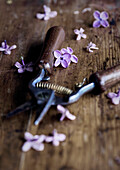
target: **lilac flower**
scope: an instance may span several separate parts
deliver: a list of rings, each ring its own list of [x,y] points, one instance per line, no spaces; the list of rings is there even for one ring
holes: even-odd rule
[[[44,135],[39,135],[41,136],[37,135],[33,136],[31,133],[27,132],[25,132],[24,137],[26,140],[27,141],[23,144],[22,149],[22,151],[26,152],[32,148],[38,151],[43,151],[44,150],[44,146],[43,142],[45,141],[46,136]]]
[[[22,73],[26,71],[24,70],[31,72],[33,71],[33,67],[31,66],[33,66],[32,62],[31,62],[27,64],[24,63],[23,57],[21,57],[22,61],[22,65],[18,62],[15,63],[15,65],[18,69],[18,73]]]
[[[60,119],[60,121],[62,121],[66,118],[70,119],[71,120],[75,120],[76,118],[76,116],[72,115],[69,111],[69,110],[60,105],[57,105],[57,109],[62,115]]]
[[[11,50],[15,49],[17,46],[16,45],[12,45],[11,47],[8,45],[7,44],[6,39],[3,43],[2,41],[2,46],[0,47],[0,51],[4,52],[4,54],[6,54],[10,55],[11,54]]]
[[[49,143],[50,142],[52,142],[54,146],[58,146],[60,142],[64,141],[66,138],[67,137],[63,134],[60,134],[56,132],[58,131],[54,129],[53,132],[53,136],[50,136],[46,137],[45,141]]]
[[[67,68],[70,62],[71,55],[68,53],[62,54],[59,50],[55,50],[57,51],[54,51],[54,57],[57,58],[54,65],[56,67],[61,64],[64,68]]]
[[[57,16],[57,11],[51,11],[51,9],[45,5],[43,6],[45,14],[44,12],[44,14],[40,13],[37,13],[36,16],[38,19],[50,20],[48,19],[53,18]]]
[[[70,55],[70,61],[75,62],[73,63],[77,63],[78,62],[78,58],[74,55],[73,54],[73,49],[71,47],[67,47],[67,49],[63,48],[61,49],[61,53],[64,54],[65,54],[69,53]],[[71,62],[67,63],[70,64],[70,63]]]
[[[120,90],[116,93],[111,92],[107,94],[107,97],[110,98],[112,103],[116,105],[118,105],[120,102]]]
[[[77,34],[77,39],[75,40],[80,40],[82,38],[86,39],[85,38],[87,37],[86,34],[82,33],[84,32],[84,29],[82,28],[79,29],[81,30],[76,29],[75,28],[74,33]]]
[[[102,25],[104,27],[108,27],[109,25],[108,21],[106,20],[109,18],[108,13],[104,11],[100,13],[99,11],[95,11],[93,15],[96,20],[93,22],[93,27],[96,27],[97,28],[101,26]]]
[[[96,46],[94,43],[90,42],[87,47],[86,47],[89,52],[93,52],[92,48],[93,49],[95,50],[96,49],[100,49],[97,47]]]

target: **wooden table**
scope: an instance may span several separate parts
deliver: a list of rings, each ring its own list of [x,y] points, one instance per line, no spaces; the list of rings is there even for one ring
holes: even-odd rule
[[[3,116],[30,98],[28,87],[29,81],[35,77],[35,73],[26,72],[23,74],[18,74],[16,69],[13,67],[16,61],[21,62],[20,56],[24,57],[26,63],[30,61],[36,61],[40,53],[41,49],[47,30],[52,26],[59,25],[64,27],[66,34],[66,39],[62,46],[63,48],[68,46],[74,49],[74,53],[78,58],[78,64],[73,63],[66,69],[59,67],[54,69],[50,82],[58,84],[73,89],[76,82],[81,82],[86,76],[87,80],[91,74],[99,70],[104,70],[119,63],[120,59],[120,0],[71,0],[22,0],[20,1],[14,0],[9,5],[7,0],[1,1],[0,2],[0,43],[5,40],[11,45],[16,44],[18,49],[13,50],[11,55],[5,55],[0,51],[0,113],[1,117],[0,122],[0,170],[83,170],[116,170],[120,169],[119,165],[115,160],[115,158],[120,156],[120,105],[112,105],[106,97],[106,94],[111,91],[116,93],[120,85],[119,84],[100,95],[96,96],[89,94],[84,95],[79,101],[66,107],[77,117],[74,121],[66,120],[60,123],[57,117],[58,114],[56,108],[52,107],[40,125],[35,126],[33,122],[34,122],[36,110],[27,111],[11,118],[7,120],[3,120]],[[26,153],[22,152],[21,148],[24,142],[24,132],[28,131],[34,135],[43,133],[47,135],[53,131],[53,129],[57,129],[59,133],[65,133],[67,138],[65,142],[62,143],[57,147],[52,146],[52,144],[45,144],[45,148],[43,152],[38,152],[32,149]],[[110,28],[93,28],[92,24],[94,20],[93,13],[96,10],[109,12],[109,18]],[[52,10],[56,10],[58,12],[58,16],[47,21],[41,21],[36,18],[36,13],[43,11],[43,4],[50,6]],[[74,32],[74,28],[81,28],[81,27],[85,29],[85,33],[88,37],[77,42]],[[86,52],[84,49],[90,41],[96,44],[99,49],[91,53]],[[83,8],[91,8],[91,11],[89,11],[82,13]],[[74,11],[79,11],[79,14],[74,14]]]

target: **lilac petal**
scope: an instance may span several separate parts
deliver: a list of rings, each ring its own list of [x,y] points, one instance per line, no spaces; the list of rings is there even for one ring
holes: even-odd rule
[[[4,53],[8,55],[12,54],[11,53],[11,50],[5,50]]]
[[[82,34],[82,38],[86,39],[85,38],[87,37],[86,34]]]
[[[72,115],[68,110],[66,113],[66,117],[71,120],[75,120],[76,118],[76,116]]]
[[[10,46],[6,44],[6,49],[10,48],[8,47]]]
[[[52,19],[53,18],[57,16],[57,11],[53,11],[52,12],[51,11],[49,15]]]
[[[4,51],[6,50],[2,47],[0,47],[0,51]]]
[[[67,49],[63,48],[61,50],[62,55],[63,54],[68,53]]]
[[[67,50],[69,54],[72,54],[73,53],[73,49],[71,47],[67,47]]]
[[[44,20],[46,20],[46,21],[50,19],[50,16],[49,15],[45,15]]]
[[[55,63],[54,64],[54,65],[56,68],[59,64],[60,66],[60,59],[56,59]]]
[[[26,69],[20,68],[18,69],[18,73],[23,73],[25,70]]]
[[[79,62],[78,61],[78,58],[74,55],[71,55],[71,61],[75,63]]]
[[[56,138],[56,139],[60,141],[64,141],[66,139],[66,135],[62,134],[58,134]]]
[[[33,139],[33,135],[31,133],[27,132],[24,133],[24,138],[27,140],[32,140]]]
[[[67,62],[67,65],[69,65],[70,64],[71,60],[70,60],[71,59],[71,55],[68,53],[63,54],[63,58],[64,58],[64,60],[61,60],[61,62],[63,61],[63,63],[66,63],[64,61],[65,60]],[[61,64],[62,64],[62,63]],[[67,66],[68,67],[68,66]]]
[[[79,33],[76,39],[78,42],[81,38],[81,35]]]
[[[108,13],[104,11],[102,13],[101,11],[100,18],[103,20],[107,20],[109,17]]]
[[[45,135],[40,135],[38,140],[36,141],[42,143],[43,142],[45,142],[43,141],[47,138],[46,137]]]
[[[53,140],[53,145],[55,146],[59,146],[59,141],[57,140]]]
[[[61,65],[65,68],[69,67],[68,66],[68,62],[65,60],[61,60]]]
[[[57,130],[55,128],[52,133],[54,137],[56,134],[57,136]]]
[[[54,137],[52,136],[46,136],[45,141],[48,142],[48,143],[53,141],[54,139]]]
[[[61,105],[57,105],[57,109],[60,113],[64,113],[66,109]]]
[[[107,20],[103,20],[100,22],[103,27],[109,27],[109,24]]]
[[[16,62],[15,65],[17,68],[22,68],[22,65],[18,62]]]
[[[93,14],[94,18],[98,20],[100,19],[100,12],[99,11],[95,11]]]
[[[25,142],[22,147],[22,151],[26,152],[31,149],[32,144],[30,143],[32,142]]]
[[[9,50],[12,50],[18,47],[15,45],[14,45],[10,47]]]
[[[85,31],[84,30],[83,28],[80,28],[80,32],[81,34]]]
[[[75,34],[79,34],[80,32],[80,30],[76,29],[74,31]]]
[[[108,99],[109,98],[113,98],[117,96],[117,94],[112,92],[111,92],[107,94]]]
[[[51,9],[47,6],[45,5],[43,6],[45,13],[50,13],[51,11]]]
[[[113,98],[112,99],[112,103],[116,105],[118,105],[120,101],[119,97],[115,97]]]
[[[32,137],[34,138],[31,140],[37,140],[38,142],[39,136],[40,135],[36,135]]]
[[[91,8],[84,8],[82,11],[82,13],[84,13],[88,11],[91,11]]]
[[[75,15],[79,14],[79,10],[78,12],[77,10],[73,12]]]
[[[43,143],[35,142],[34,142],[32,146],[32,148],[36,150],[37,151],[43,151],[44,149],[44,144]]]
[[[96,48],[96,44],[92,43],[91,42],[91,47],[89,48]]]
[[[37,19],[43,19],[45,16],[45,14],[37,13],[36,16]]]
[[[90,47],[90,50],[93,49],[95,50],[100,48],[97,47]]]
[[[62,54],[64,55],[61,57],[65,58],[63,59],[66,60],[68,63],[71,57],[72,56],[68,53],[64,53],[66,54]]]
[[[66,115],[62,113],[62,115],[60,119],[60,121],[63,121],[65,119]]]
[[[2,42],[2,47],[5,48],[5,42]]]
[[[54,57],[56,58],[60,58],[61,56],[61,52],[59,50],[55,50],[57,51],[54,51]]]
[[[100,27],[101,23],[99,20],[95,20],[93,23],[93,27],[97,28]]]
[[[33,68],[31,67],[26,67],[25,69],[30,72],[33,72]]]
[[[94,51],[89,48],[89,52],[93,52]]]
[[[118,96],[120,96],[120,90],[118,90],[117,95]]]
[[[92,47],[89,48],[92,49],[96,49],[94,50],[99,49],[98,47],[94,46]]]

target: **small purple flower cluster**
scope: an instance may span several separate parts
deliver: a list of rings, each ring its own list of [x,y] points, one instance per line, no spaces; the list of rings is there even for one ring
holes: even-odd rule
[[[57,109],[59,113],[60,112],[62,115],[60,119],[60,121],[62,121],[66,118],[70,120],[75,120],[76,118],[76,116],[72,115],[69,111],[69,110],[60,105],[57,105]]]
[[[111,101],[114,105],[118,105],[120,102],[120,91],[119,89],[117,93],[109,92],[107,95],[108,99],[109,97]]]
[[[51,9],[47,6],[45,5],[43,6],[45,14],[44,12],[44,14],[42,13],[37,13],[36,15],[37,19],[50,20],[48,19],[53,18],[57,16],[57,11],[51,11]]]
[[[54,129],[52,135],[53,136],[48,136],[41,134],[43,135],[36,135],[34,136],[30,133],[29,132],[25,132],[24,137],[26,141],[23,145],[22,147],[22,151],[26,152],[32,148],[36,150],[37,151],[43,151],[44,149],[44,142],[49,143],[51,142],[54,146],[58,146],[60,142],[64,141],[66,139],[66,135],[64,134],[57,133],[57,131],[58,130]]]
[[[15,65],[18,69],[18,73],[22,73],[26,71],[32,72],[33,70],[33,63],[31,62],[27,64],[24,63],[24,61],[23,57],[21,57],[22,60],[22,64],[21,64],[18,62],[15,63]]]
[[[16,48],[18,47],[16,45],[12,45],[11,47],[8,45],[6,40],[3,42],[2,43],[0,49],[0,51],[7,55],[10,55],[11,54],[11,50],[15,49]]]
[[[96,19],[93,23],[93,27],[97,28],[101,26],[105,27],[109,27],[109,24],[107,20],[109,18],[108,13],[104,11],[100,13],[99,11],[95,11],[93,14],[94,18]]]
[[[60,52],[59,50],[54,51],[54,56],[56,59],[54,66],[56,67],[61,64],[64,68],[67,68],[70,64],[72,62],[77,63],[78,62],[78,58],[73,54],[73,49],[69,47],[66,48],[68,49],[62,48]]]

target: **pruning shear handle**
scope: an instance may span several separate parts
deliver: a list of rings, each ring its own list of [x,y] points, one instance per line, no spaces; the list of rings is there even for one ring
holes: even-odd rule
[[[60,26],[53,26],[55,27],[51,27],[48,31],[46,35],[46,36],[43,49],[42,54],[42,55],[39,60],[40,64],[39,65],[41,68],[41,65],[44,66],[44,67],[48,72],[49,73],[51,74],[52,72],[54,60],[53,52],[61,47],[61,46],[65,39],[65,33],[64,29]]]

